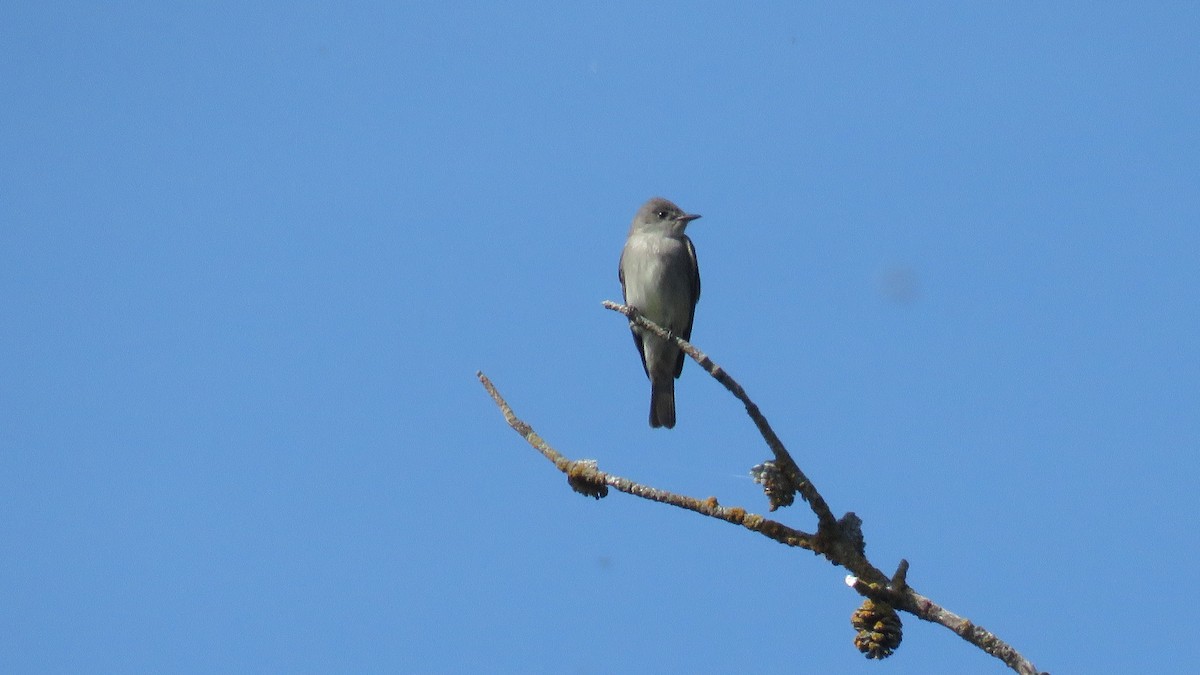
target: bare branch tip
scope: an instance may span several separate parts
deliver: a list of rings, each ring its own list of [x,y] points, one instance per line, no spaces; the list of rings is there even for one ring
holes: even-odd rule
[[[904,590],[907,586],[907,579],[906,579],[909,568],[909,562],[905,559],[901,559],[891,581],[893,588],[897,590]]]

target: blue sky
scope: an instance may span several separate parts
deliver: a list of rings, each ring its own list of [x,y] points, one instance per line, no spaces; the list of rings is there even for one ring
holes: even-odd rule
[[[838,568],[722,523],[617,494],[598,502],[580,497],[507,427],[473,376],[484,369],[521,415],[562,452],[642,482],[761,511],[766,505],[746,471],[769,454],[735,401],[691,363],[678,383],[678,428],[653,431],[645,424],[649,389],[622,319],[599,305],[620,295],[615,266],[630,218],[644,199],[660,194],[705,217],[691,226],[704,281],[693,340],[745,385],[835,510],[862,516],[870,555],[883,568],[907,557],[913,587],[996,632],[1050,672],[1169,672],[1190,640],[1198,540],[1200,200],[1200,9],[1193,3],[700,4],[572,3],[416,6],[325,3],[14,3],[0,10],[0,626],[0,670],[7,672],[676,672],[1002,673],[1003,666],[941,628],[907,617],[904,644],[888,662],[867,662],[851,647],[854,597]],[[792,507],[780,519],[812,530],[811,513]]]

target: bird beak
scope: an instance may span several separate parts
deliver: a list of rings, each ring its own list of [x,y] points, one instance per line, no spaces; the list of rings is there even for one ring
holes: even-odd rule
[[[685,214],[680,216],[679,216],[677,220],[685,224],[690,222],[693,220],[701,218],[701,215],[697,214]]]

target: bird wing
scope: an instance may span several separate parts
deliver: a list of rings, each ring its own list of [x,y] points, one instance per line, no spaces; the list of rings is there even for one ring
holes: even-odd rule
[[[701,289],[697,258],[694,246],[690,239],[684,234],[683,239],[688,254],[689,270],[692,292],[689,315],[686,327],[681,336],[686,340],[690,340],[694,320],[695,308],[700,296]],[[686,355],[680,350],[677,360],[675,371],[676,379],[680,376]]]

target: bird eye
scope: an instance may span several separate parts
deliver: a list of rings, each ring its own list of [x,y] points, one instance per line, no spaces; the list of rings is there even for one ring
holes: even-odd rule
[[[657,217],[661,219],[667,219],[668,215],[667,211],[663,210],[659,210],[661,211],[656,212]]]

